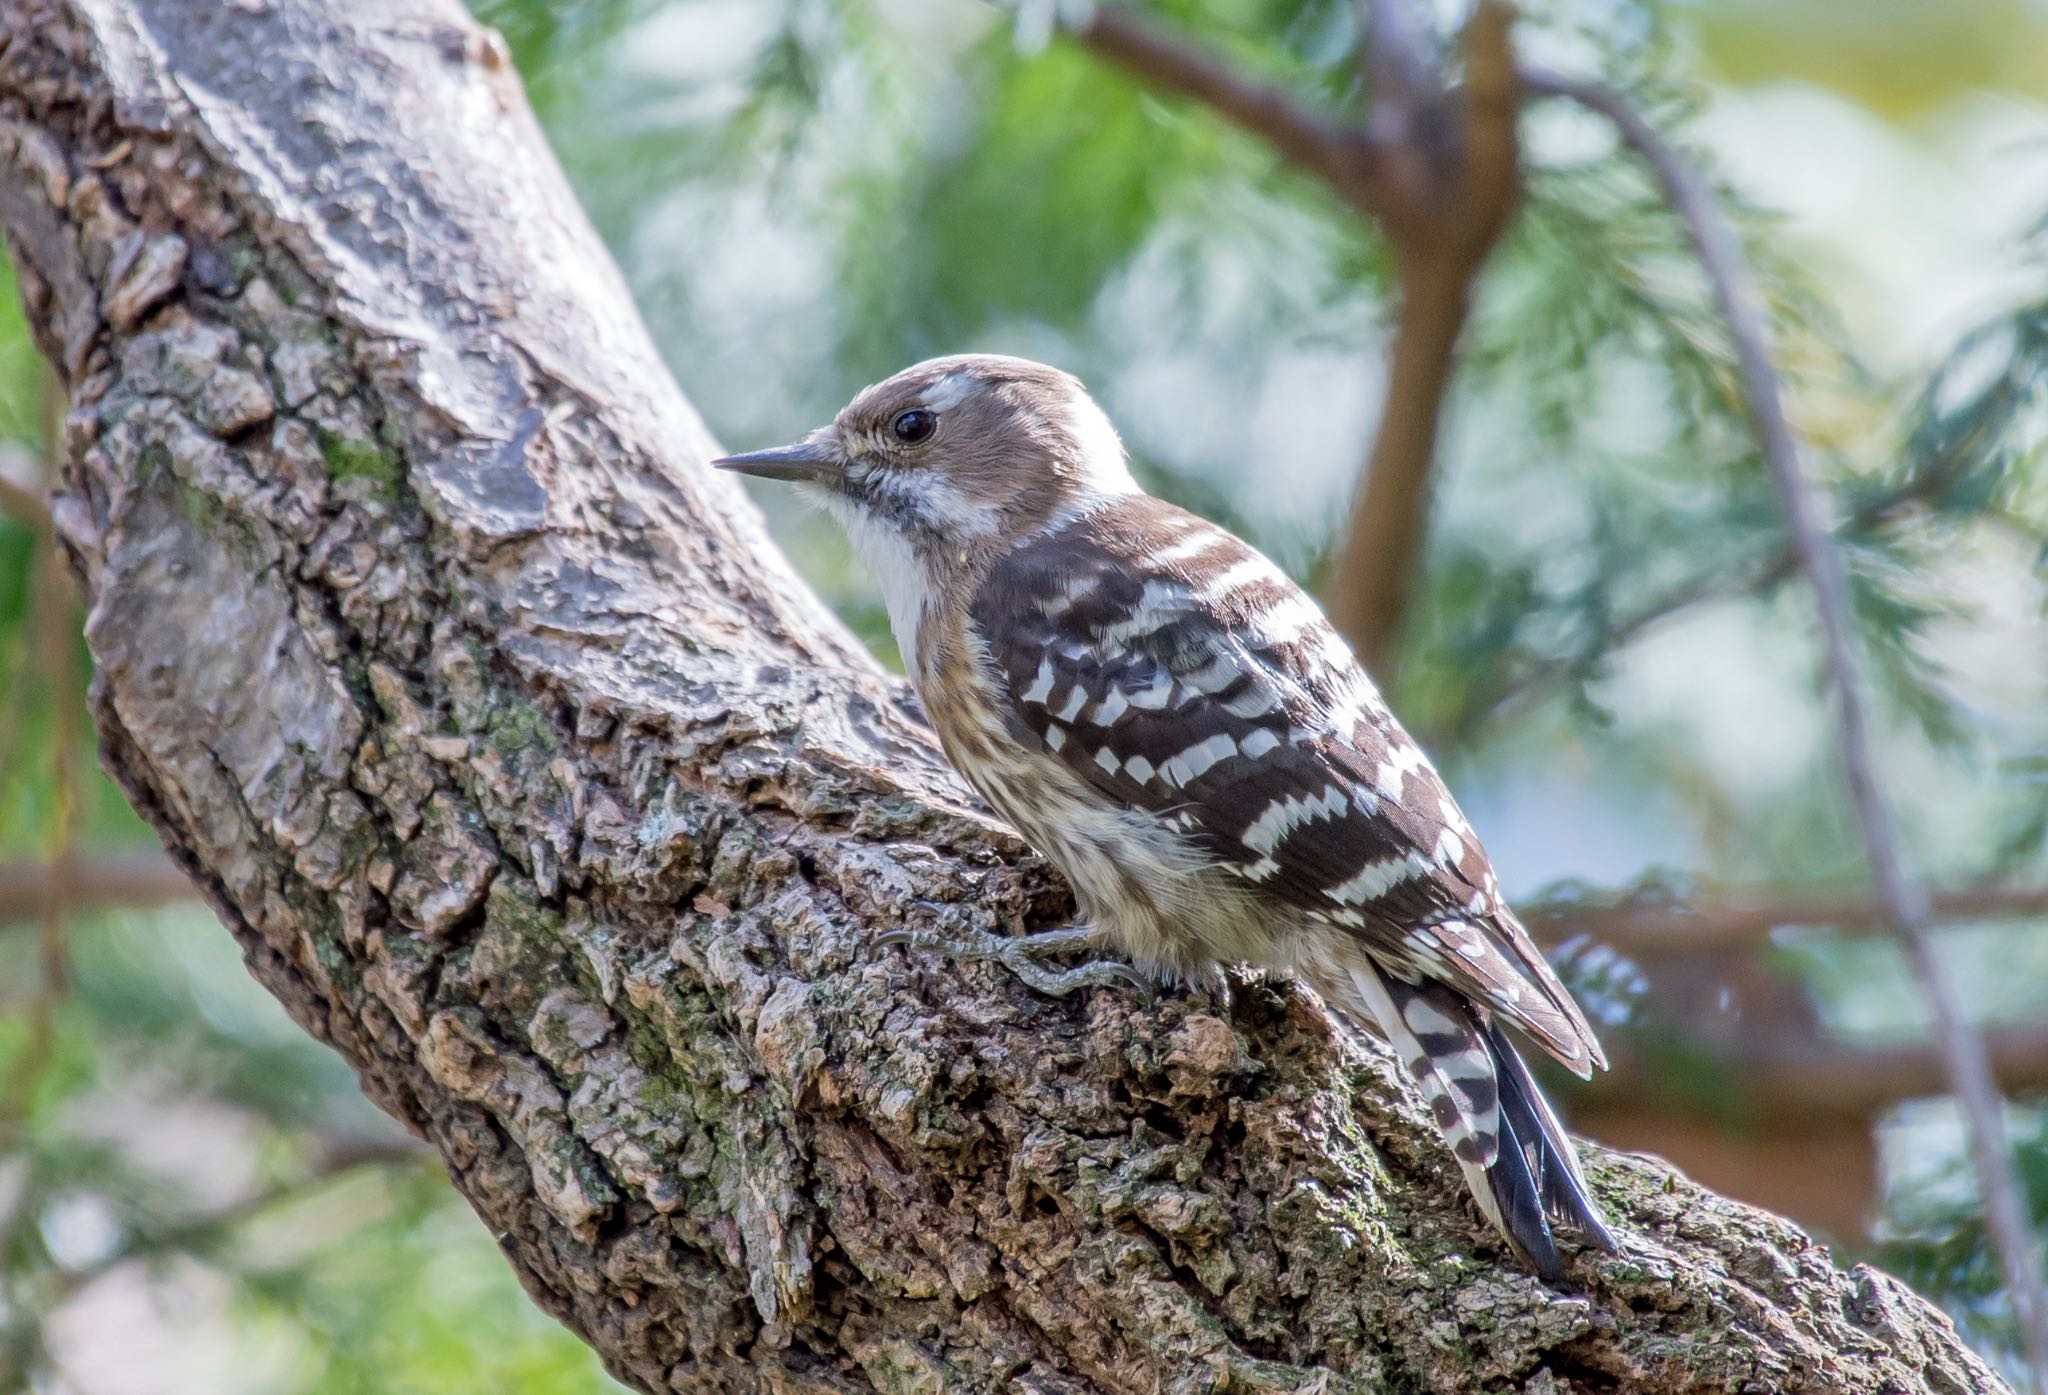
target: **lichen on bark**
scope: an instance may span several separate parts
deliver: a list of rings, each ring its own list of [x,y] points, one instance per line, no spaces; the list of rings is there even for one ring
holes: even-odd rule
[[[1414,1099],[1380,1056],[1334,1036],[1316,1004],[1288,984],[1242,983],[1228,1006],[1175,993],[1036,999],[997,970],[876,946],[877,931],[909,922],[1000,930],[1051,922],[1071,908],[1058,882],[951,781],[908,700],[794,579],[739,493],[703,467],[713,443],[671,383],[548,154],[496,40],[443,0],[0,0],[0,208],[30,317],[69,394],[58,526],[89,598],[95,713],[109,767],[215,904],[259,981],[355,1066],[370,1097],[432,1142],[534,1296],[642,1390],[740,1390],[1940,1392],[1998,1388],[1937,1312],[1874,1270],[1843,1271],[1787,1223],[1709,1195],[1651,1162],[1592,1151],[1588,1168],[1625,1249],[1575,1263],[1568,1293],[1522,1273],[1486,1234]]]

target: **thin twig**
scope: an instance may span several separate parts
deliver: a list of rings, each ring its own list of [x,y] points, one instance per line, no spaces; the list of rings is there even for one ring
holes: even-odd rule
[[[33,1109],[35,1091],[55,1050],[57,1008],[68,991],[67,910],[75,877],[75,851],[80,802],[79,744],[87,684],[77,651],[72,582],[65,572],[55,532],[47,523],[40,530],[32,594],[36,659],[45,674],[46,699],[50,707],[50,777],[52,802],[44,893],[40,907],[38,948],[40,979],[27,1011],[26,1040],[0,1095],[0,1151],[10,1147]],[[45,392],[52,432],[61,414],[54,377]],[[54,480],[58,468],[53,455],[47,473]]]
[[[1798,564],[1814,592],[1828,677],[1836,698],[1838,745],[1878,893],[1928,999],[1950,1080],[1965,1112],[1974,1160],[1984,1192],[1988,1227],[2002,1264],[2023,1333],[2036,1391],[2048,1391],[2048,1293],[2044,1295],[2039,1258],[2006,1137],[2002,1103],[1985,1043],[1964,1012],[1958,989],[1935,948],[1928,894],[1907,871],[1877,771],[1859,660],[1847,569],[1824,515],[1818,493],[1803,471],[1769,354],[1762,302],[1740,249],[1705,182],[1620,93],[1601,84],[1532,72],[1524,78],[1529,90],[1565,97],[1605,117],[1648,168],[1683,227],[1708,278],[1734,347],[1751,422],[1779,491]]]

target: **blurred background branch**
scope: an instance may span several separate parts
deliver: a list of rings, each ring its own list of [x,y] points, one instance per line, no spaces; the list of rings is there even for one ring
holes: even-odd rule
[[[116,857],[73,861],[68,875],[58,878],[46,862],[0,862],[0,926],[31,914],[52,903],[72,912],[149,908],[198,898],[191,881],[161,853],[134,853]]]
[[[48,519],[46,491],[33,455],[14,442],[0,442],[0,512],[29,528],[39,530],[46,526]]]
[[[1080,44],[1155,85],[1199,101],[1272,144],[1277,153],[1322,179],[1335,194],[1373,222],[1393,248],[1397,284],[1387,394],[1344,537],[1321,589],[1333,620],[1384,684],[1392,680],[1400,636],[1427,527],[1430,474],[1438,423],[1475,277],[1506,224],[1517,195],[1516,124],[1519,103],[1509,43],[1510,11],[1503,5],[1481,2],[1465,28],[1465,84],[1454,92],[1403,0],[1372,0],[1361,7],[1366,18],[1361,64],[1369,89],[1365,122],[1353,127],[1314,112],[1279,90],[1246,78],[1200,48],[1120,5],[1097,6],[1073,31]]]
[[[1773,1041],[1765,1024],[1751,1024],[1743,1040],[1722,1051],[1675,1044],[1717,1083],[1714,1100],[1667,1101],[1668,1113],[1713,1119],[1739,1117],[1762,1129],[1788,1122],[1807,1124],[1822,1119],[1849,1121],[1866,1136],[1874,1120],[1901,1102],[1939,1096],[1950,1088],[1945,1054],[1938,1043],[1871,1044],[1834,1041],[1798,1032]],[[2048,1025],[1999,1027],[1983,1033],[1986,1052],[1998,1079],[2017,1092],[2037,1093],[2048,1088]],[[1585,1092],[1589,1108],[1610,1111],[1626,1108],[1643,1114],[1642,1097],[1656,1095],[1663,1068],[1625,1038],[1614,1069]]]
[[[1990,1230],[2024,1334],[2036,1392],[2048,1392],[2048,1289],[2044,1289],[2040,1254],[2005,1128],[2003,1103],[1987,1046],[1968,1016],[1950,969],[1934,947],[1933,907],[1925,889],[1907,868],[1879,772],[1846,565],[1824,517],[1825,505],[1803,466],[1770,351],[1762,296],[1711,191],[1695,171],[1621,93],[1604,84],[1539,73],[1524,77],[1533,91],[1572,100],[1613,122],[1625,144],[1648,164],[1706,273],[1733,344],[1751,422],[1776,483],[1794,556],[1814,595],[1829,687],[1833,690],[1840,756],[1885,920],[1904,943],[1934,1020],[1951,1087],[1963,1105]]]
[[[1522,903],[1522,916],[1542,941],[1552,945],[1575,935],[1591,939],[1624,955],[1653,956],[1663,953],[1706,953],[1754,948],[1786,928],[1828,928],[1865,931],[1883,925],[1887,911],[1869,891],[1819,893],[1781,888],[1705,888],[1678,898],[1664,889],[1597,896],[1530,897]],[[135,853],[115,858],[78,861],[61,897],[72,910],[143,909],[199,898],[191,882],[168,858],[156,853]],[[2048,887],[1987,885],[1932,893],[1934,917],[1942,921],[2048,920]],[[47,863],[0,863],[0,928],[36,913],[53,893]]]
[[[29,601],[35,669],[48,688],[46,706],[53,723],[45,746],[52,802],[44,823],[40,894],[33,908],[38,925],[36,979],[23,1020],[25,1038],[0,1086],[0,1154],[13,1146],[56,1049],[56,1015],[69,986],[67,939],[76,884],[76,844],[81,796],[80,762],[87,681],[75,596],[47,511],[37,519]],[[42,391],[46,439],[56,440],[62,400],[53,377],[46,377]],[[21,736],[14,721],[0,723],[0,759],[4,759]],[[59,467],[54,457],[46,463],[39,492],[45,494]]]
[[[1510,11],[1487,2],[1475,8],[1464,34],[1465,82],[1456,92],[1426,50],[1403,0],[1373,0],[1363,43],[1369,102],[1366,128],[1394,177],[1387,192],[1367,205],[1392,244],[1397,284],[1385,399],[1346,528],[1322,587],[1330,616],[1382,684],[1396,682],[1400,642],[1426,537],[1437,431],[1476,277],[1505,227],[1518,196],[1517,131],[1519,100],[1509,40]]]
[[[1376,178],[1373,153],[1351,130],[1302,104],[1278,87],[1249,79],[1212,54],[1126,6],[1112,3],[1094,6],[1073,30],[1073,37],[1086,48],[1158,87],[1201,102],[1265,141],[1284,158],[1337,187],[1360,192]]]
[[[1660,890],[1592,900],[1531,900],[1522,907],[1523,918],[1543,943],[1555,944],[1573,935],[1584,936],[1625,955],[1694,954],[1754,948],[1787,927],[1869,928],[1883,926],[1890,911],[1874,894],[1864,891],[1828,893],[1732,889],[1696,892],[1679,901]],[[1949,922],[2005,919],[2048,920],[2048,887],[1986,886],[1935,892],[1930,900],[1936,919]]]

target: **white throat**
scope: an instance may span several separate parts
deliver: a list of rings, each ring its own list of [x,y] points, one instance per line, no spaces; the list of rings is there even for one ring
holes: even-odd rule
[[[932,593],[931,580],[913,545],[892,525],[836,493],[826,497],[828,509],[846,533],[853,549],[880,587],[894,635],[906,669],[915,674],[919,663],[918,632],[926,597]]]

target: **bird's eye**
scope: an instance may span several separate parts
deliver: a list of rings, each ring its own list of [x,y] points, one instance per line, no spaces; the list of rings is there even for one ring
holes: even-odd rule
[[[916,444],[930,437],[936,428],[937,418],[935,413],[922,409],[913,409],[899,413],[892,421],[891,428],[897,439],[906,444]]]

